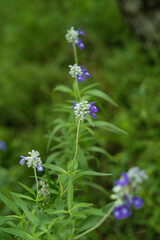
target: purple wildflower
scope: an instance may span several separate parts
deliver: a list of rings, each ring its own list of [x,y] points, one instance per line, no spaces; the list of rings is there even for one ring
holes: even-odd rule
[[[4,141],[0,141],[0,150],[4,151],[8,150],[7,149],[6,145]]]
[[[19,163],[22,165],[24,165],[26,160],[26,158],[25,157],[21,155],[20,157],[22,158]]]
[[[79,35],[83,35],[84,36],[85,34],[80,28],[77,30],[74,29],[74,27],[71,27],[68,31],[67,29],[67,34],[65,36],[67,41],[73,45],[79,45],[77,46],[81,49],[84,49],[85,47],[84,43],[83,43],[82,39],[79,38]]]
[[[42,166],[38,164],[36,164],[36,167],[39,172],[43,171],[44,170]]]
[[[132,204],[135,209],[138,209],[142,207],[144,203],[143,200],[139,197],[133,196],[132,199]]]
[[[94,106],[95,102],[91,102],[93,103],[90,103],[89,113],[91,116],[92,117],[95,119],[97,118],[95,114],[94,113],[94,112],[98,112],[98,111],[97,107]]]
[[[85,77],[82,75],[77,74],[76,78],[77,76],[77,81],[80,82],[84,81]]]
[[[95,102],[89,103],[87,102],[89,101],[84,101],[83,99],[83,101],[79,103],[73,102],[74,105],[71,110],[73,110],[73,108],[77,119],[78,117],[80,120],[84,120],[87,114],[89,114],[93,117],[96,118],[96,115],[92,112],[98,112],[98,109],[94,106]]]
[[[81,50],[85,48],[85,46],[81,39],[78,39],[77,46],[78,44],[79,49],[81,49]]]
[[[40,155],[38,151],[32,150],[32,152],[28,152],[29,156],[25,157],[26,156],[21,156],[20,155],[21,159],[19,163],[22,165],[26,164],[25,163],[25,161],[27,165],[30,169],[30,167],[37,168],[38,171],[43,171],[42,163],[41,159],[39,155]]]
[[[122,218],[120,209],[122,209],[118,206],[116,206],[115,208],[114,206],[113,212],[113,216],[116,220],[120,220]]]
[[[80,28],[77,30],[78,34],[82,35],[86,35],[85,34]]]
[[[69,73],[72,77],[77,79],[78,82],[80,82],[84,81],[85,77],[90,77],[90,73],[88,73],[86,69],[85,70],[83,66],[79,66],[75,63],[74,65],[69,65],[70,70]]]
[[[122,219],[127,218],[131,215],[131,211],[128,207],[123,204],[122,205],[114,207],[113,212],[113,217],[117,220],[118,220]]]
[[[131,215],[131,211],[126,205],[122,205],[120,210],[122,218],[126,218],[130,216]]]
[[[121,178],[119,180],[115,180],[115,186],[118,186],[119,185],[123,187],[127,184],[129,180],[127,175],[124,171],[121,175]]]

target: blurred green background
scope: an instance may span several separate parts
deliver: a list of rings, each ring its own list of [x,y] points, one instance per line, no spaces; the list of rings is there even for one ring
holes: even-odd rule
[[[160,239],[160,228],[159,224],[160,214],[159,208],[160,202],[159,190],[160,186],[159,174],[160,164],[160,144],[159,140],[160,128],[160,86],[159,82],[160,70],[160,61],[158,53],[159,46],[154,46],[148,50],[143,48],[143,42],[138,39],[125,23],[116,0],[86,0],[65,1],[61,0],[11,0],[0,1],[0,107],[0,139],[7,143],[7,152],[0,152],[0,190],[6,194],[10,191],[21,191],[16,181],[22,181],[26,184],[32,184],[30,170],[19,166],[19,155],[24,155],[32,149],[38,150],[44,160],[48,154],[46,150],[47,140],[46,135],[49,128],[49,124],[57,115],[52,111],[54,103],[66,98],[66,96],[54,94],[52,90],[57,84],[71,84],[68,72],[68,65],[73,63],[73,53],[71,48],[64,38],[67,29],[74,25],[76,29],[80,27],[86,32],[85,43],[86,47],[84,51],[79,51],[80,62],[84,64],[92,76],[90,83],[98,81],[102,89],[118,103],[119,109],[104,103],[104,110],[97,114],[128,132],[128,136],[119,136],[108,132],[99,139],[99,143],[116,159],[111,162],[103,158],[101,160],[102,169],[115,174],[111,179],[95,179],[111,192],[113,180],[119,176],[122,171],[126,171],[130,167],[137,166],[148,171],[149,177],[142,191],[142,196],[145,202],[143,209],[134,212],[131,218],[118,222],[111,219],[105,222],[101,228],[91,235],[88,239],[118,240],[135,239],[156,240]],[[110,200],[99,194],[95,204],[100,207]],[[7,209],[2,209],[3,215]]]

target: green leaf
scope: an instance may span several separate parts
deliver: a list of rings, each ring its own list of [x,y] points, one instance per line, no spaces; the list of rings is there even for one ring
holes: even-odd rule
[[[90,84],[85,87],[81,89],[81,93],[83,93],[92,88],[99,85],[99,83],[92,83],[94,84]]]
[[[49,214],[54,214],[52,215],[56,214],[55,215],[62,213],[64,213],[68,214],[68,211],[64,210],[55,210],[51,209],[47,209],[43,211]]]
[[[8,222],[9,221],[11,221],[15,219],[15,218],[8,216],[0,216],[0,225],[1,225]]]
[[[75,175],[75,179],[80,177],[83,176],[108,176],[113,174],[107,173],[96,172],[94,171],[89,170],[87,171],[80,171]]]
[[[12,228],[4,228],[0,227],[0,231],[7,233],[12,234],[15,236],[17,236],[25,240],[33,240],[32,236],[29,234],[18,229]]]
[[[119,106],[107,95],[107,94],[102,91],[94,89],[86,91],[86,95],[87,94],[94,96],[99,97],[107,101],[113,105],[117,107]]]
[[[38,218],[29,211],[27,207],[25,202],[20,198],[18,194],[11,192],[11,194],[16,202],[21,208],[24,212],[28,218],[32,223],[37,224],[39,220],[38,219]]]
[[[1,199],[8,207],[9,208],[15,213],[20,216],[21,214],[18,208],[14,205],[12,201],[7,198],[1,193],[0,192],[0,197]]]
[[[83,213],[92,216],[90,215],[94,216],[92,215],[97,216],[104,216],[104,212],[100,209],[92,208],[88,208],[90,209],[86,209],[82,212],[85,212]]]
[[[97,184],[93,182],[85,181],[82,181],[78,182],[78,184],[86,186],[86,185],[94,188],[97,190],[98,190],[107,195],[108,195],[108,193],[105,188],[100,185]]]
[[[34,196],[36,197],[36,195],[34,191],[32,189],[25,185],[19,182],[18,183],[29,192]]]
[[[114,160],[115,160],[114,157],[111,156],[107,151],[100,147],[93,146],[85,149],[88,151],[91,151],[101,153],[108,157],[109,159]]]
[[[36,202],[34,201],[36,200],[31,197],[23,194],[17,193],[17,197],[18,196],[21,198],[33,201]]]
[[[93,205],[94,204],[88,203],[78,203],[76,204],[72,207],[72,211],[73,210],[77,208],[81,208],[79,207],[83,208],[87,208]]]
[[[68,210],[71,210],[72,209],[73,201],[73,188],[72,175],[69,175],[68,186],[68,191],[67,200]]]
[[[54,203],[55,203],[56,210],[61,211],[65,210],[64,209],[64,200],[59,197],[57,198],[56,198]],[[62,212],[58,214],[58,217],[62,217],[63,216],[63,212]]]
[[[123,130],[119,128],[108,122],[104,121],[95,121],[95,126],[106,130],[112,132],[119,134],[127,134],[126,131]]]
[[[59,91],[67,93],[71,93],[72,91],[73,90],[68,87],[64,85],[59,85],[55,87],[54,90],[55,91]]]
[[[43,164],[43,167],[50,169],[57,172],[63,173],[67,173],[64,169],[58,166],[53,164],[50,164],[46,163],[48,164]]]
[[[0,239],[3,240],[13,240],[12,236],[11,238],[9,234],[8,236],[8,234],[4,232],[0,232]]]
[[[58,158],[59,159],[60,154],[61,156],[61,152],[56,152],[52,153],[48,158],[47,156],[46,162],[49,163],[53,162]]]
[[[78,150],[77,159],[79,163],[79,165],[80,165],[82,169],[88,169],[88,163],[86,158],[84,152],[80,146],[78,146]]]

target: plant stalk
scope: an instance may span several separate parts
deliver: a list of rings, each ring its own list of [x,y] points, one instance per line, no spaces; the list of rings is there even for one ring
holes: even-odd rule
[[[82,233],[74,237],[74,240],[77,239],[78,239],[89,233],[99,227],[109,216],[112,212],[114,207],[113,205],[108,211],[106,214],[96,225]]]
[[[81,120],[79,118],[77,129],[76,140],[76,144],[74,157],[72,161],[72,165],[71,170],[73,171],[74,170],[74,166],[77,155],[78,150],[78,146],[79,134]]]

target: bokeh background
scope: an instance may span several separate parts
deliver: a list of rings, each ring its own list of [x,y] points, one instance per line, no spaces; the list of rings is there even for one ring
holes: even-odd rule
[[[32,178],[30,178],[30,170],[19,166],[19,155],[24,155],[32,149],[38,150],[44,160],[48,154],[46,150],[47,142],[46,136],[49,130],[50,123],[56,116],[53,110],[53,105],[60,100],[66,99],[66,95],[60,95],[52,91],[57,84],[69,84],[68,64],[73,64],[73,53],[71,48],[64,38],[67,29],[74,25],[76,29],[80,27],[86,32],[85,43],[86,47],[84,51],[79,51],[80,59],[92,75],[90,82],[99,82],[101,88],[118,104],[119,109],[103,102],[104,109],[99,115],[126,131],[128,135],[118,135],[107,132],[97,140],[114,158],[113,162],[101,157],[100,162],[101,168],[115,174],[109,179],[94,179],[110,192],[115,178],[119,176],[121,172],[136,165],[147,170],[149,177],[141,192],[145,204],[142,210],[135,211],[130,219],[118,222],[112,219],[108,220],[95,232],[90,235],[88,239],[118,240],[131,239],[160,240],[160,227],[159,223],[160,215],[160,197],[159,193],[160,185],[159,175],[160,163],[160,144],[159,140],[160,128],[160,65],[159,50],[160,38],[159,34],[160,26],[160,7],[158,1],[148,0],[144,1],[140,0],[131,1],[119,0],[103,0],[99,1],[93,0],[45,0],[20,0],[6,0],[0,2],[0,140],[6,141],[7,151],[0,151],[0,190],[8,196],[10,191],[23,191],[17,182],[22,181],[26,184],[32,184]],[[107,203],[110,199],[98,192],[94,198],[95,205],[101,207]],[[5,214],[7,211],[4,205],[1,209],[1,214]],[[88,201],[92,201],[93,194],[89,194]]]

